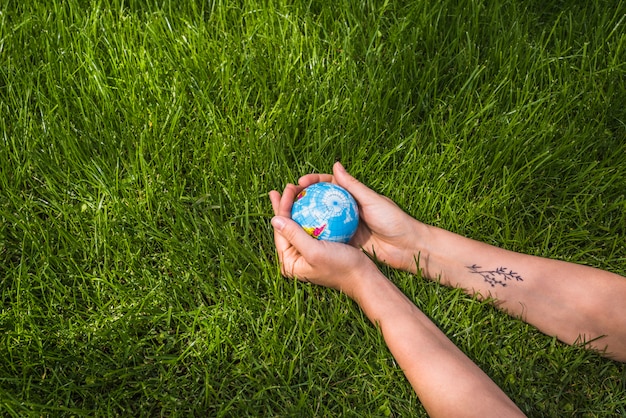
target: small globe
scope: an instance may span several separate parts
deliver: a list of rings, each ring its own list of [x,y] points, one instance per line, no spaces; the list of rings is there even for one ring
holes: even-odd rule
[[[325,182],[313,184],[300,192],[293,203],[291,215],[292,219],[302,226],[304,230],[317,239],[336,242],[348,243],[356,231],[358,224],[358,208],[356,202],[347,190],[337,185]]]

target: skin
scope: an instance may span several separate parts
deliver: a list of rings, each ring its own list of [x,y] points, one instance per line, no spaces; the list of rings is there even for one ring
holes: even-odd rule
[[[428,412],[432,416],[524,416],[513,402],[468,358],[404,295],[380,272],[370,258],[374,258],[395,268],[421,274],[449,286],[460,287],[468,293],[493,300],[497,307],[532,324],[545,333],[569,344],[581,344],[615,360],[626,362],[626,279],[619,275],[585,266],[516,253],[466,238],[448,231],[421,223],[408,215],[389,199],[371,190],[347,173],[341,164],[335,163],[332,174],[310,174],[301,178],[298,185],[288,184],[282,194],[272,190],[269,195],[276,216],[272,220],[276,247],[284,276],[336,289],[345,293],[357,303],[372,322],[379,327],[389,348]],[[311,237],[290,218],[291,206],[297,194],[305,187],[321,181],[337,183],[351,193],[359,205],[360,222],[356,233],[349,245],[319,241]]]

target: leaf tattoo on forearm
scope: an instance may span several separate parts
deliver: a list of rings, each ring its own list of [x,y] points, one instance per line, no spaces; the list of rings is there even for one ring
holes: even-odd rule
[[[478,274],[483,277],[484,281],[492,287],[498,285],[505,287],[511,282],[518,281],[516,282],[523,281],[523,278],[517,273],[510,269],[503,267],[496,268],[495,270],[482,270],[482,267],[475,264],[467,267],[472,274]]]

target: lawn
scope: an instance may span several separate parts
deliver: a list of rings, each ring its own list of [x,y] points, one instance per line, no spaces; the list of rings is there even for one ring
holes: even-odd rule
[[[590,265],[626,276],[626,3],[621,0],[375,1],[278,1],[0,0],[0,416],[27,416],[426,416],[423,408],[375,329],[352,301],[338,292],[281,278],[275,255],[267,193],[310,172],[328,172],[337,159],[355,176],[421,221],[512,250]],[[384,272],[530,416],[626,416],[626,366],[577,347],[568,346],[462,292],[381,266]]]

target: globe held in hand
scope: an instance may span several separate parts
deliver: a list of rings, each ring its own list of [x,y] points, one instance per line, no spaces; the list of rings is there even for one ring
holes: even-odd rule
[[[291,215],[292,219],[302,226],[305,231],[315,238],[322,240],[345,243],[349,242],[356,231],[358,224],[358,208],[356,202],[347,190],[337,185],[325,182],[312,184],[300,192],[293,203]]]

